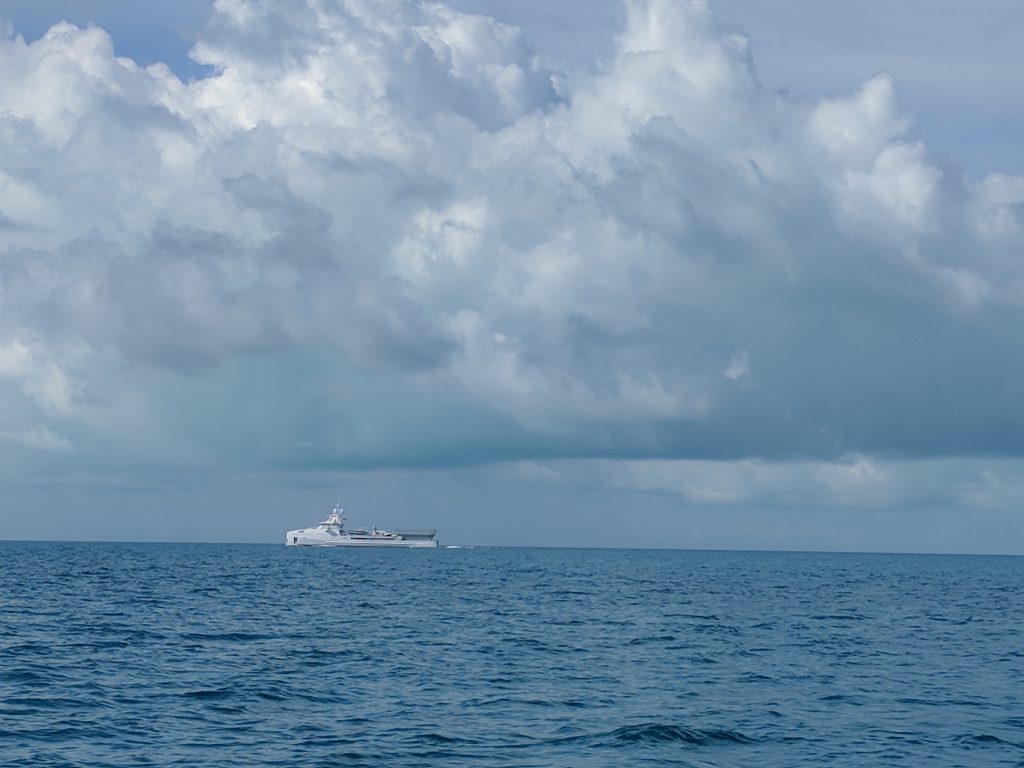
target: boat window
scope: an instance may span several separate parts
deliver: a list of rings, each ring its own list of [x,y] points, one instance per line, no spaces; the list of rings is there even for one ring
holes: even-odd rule
[[[297,536],[293,536],[293,543],[297,544],[298,538]]]

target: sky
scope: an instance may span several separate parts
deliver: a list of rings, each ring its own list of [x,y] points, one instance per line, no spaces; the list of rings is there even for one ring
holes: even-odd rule
[[[1017,1],[866,3],[651,0],[564,1],[228,0],[178,3],[0,0],[0,321],[0,538],[272,542],[323,515],[340,495],[354,523],[438,528],[448,544],[1024,553],[1024,347],[1024,158],[1015,139],[1024,127],[1024,9]]]

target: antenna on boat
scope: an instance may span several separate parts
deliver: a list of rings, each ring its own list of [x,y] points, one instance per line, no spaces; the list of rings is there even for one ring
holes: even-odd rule
[[[337,503],[332,511],[332,515],[329,519],[339,527],[339,531],[344,532],[344,523],[343,508],[341,505],[341,499],[339,498]]]

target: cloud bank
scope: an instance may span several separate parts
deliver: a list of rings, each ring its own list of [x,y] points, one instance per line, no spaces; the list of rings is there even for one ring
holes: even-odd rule
[[[166,67],[117,58],[104,30],[59,24],[30,44],[9,29],[0,41],[0,361],[0,447],[13,467],[258,466],[321,468],[453,465],[516,459],[574,458],[831,460],[851,456],[1024,455],[1022,323],[1024,316],[1024,178],[995,173],[974,184],[931,158],[900,111],[893,79],[881,72],[844,97],[806,104],[760,86],[746,41],[701,1],[630,1],[613,53],[587,69],[565,69],[512,26],[436,3],[346,0],[218,0],[192,55],[213,74],[184,83]]]

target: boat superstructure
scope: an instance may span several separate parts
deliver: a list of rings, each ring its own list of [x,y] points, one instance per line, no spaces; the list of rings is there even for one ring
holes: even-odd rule
[[[344,511],[339,502],[325,520],[312,527],[289,531],[286,535],[286,545],[295,546],[391,547],[400,548],[437,548],[436,530],[397,530],[393,531],[381,530],[375,527],[345,529]]]

